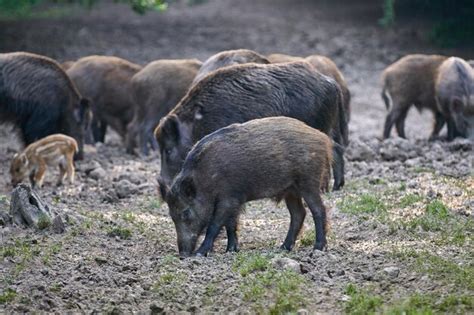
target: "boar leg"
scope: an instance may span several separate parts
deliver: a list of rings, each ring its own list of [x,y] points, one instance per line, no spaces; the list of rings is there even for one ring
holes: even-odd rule
[[[74,183],[75,171],[73,159],[74,152],[66,156],[67,163],[66,166],[66,171],[68,180],[70,184],[72,184]]]
[[[148,156],[149,153],[148,142],[147,132],[145,130],[141,130],[139,134],[139,145],[141,154],[145,156]]]
[[[410,107],[407,107],[402,110],[396,121],[396,128],[398,136],[402,138],[406,138],[404,127],[405,127],[405,122],[409,108]]]
[[[236,218],[231,218],[225,226],[226,227],[227,237],[228,239],[226,252],[237,252],[238,250],[238,237],[237,233],[238,227],[238,217]]]
[[[294,246],[296,240],[300,232],[306,215],[306,211],[304,207],[300,196],[297,196],[293,194],[289,194],[285,199],[286,205],[290,212],[291,220],[289,229],[285,240],[281,247],[283,249],[290,251]]]
[[[208,252],[212,250],[215,239],[217,237],[221,230],[223,225],[213,222],[216,220],[213,220],[207,229],[204,241],[202,243],[196,253],[197,256],[207,256]]]
[[[344,151],[344,147],[339,144],[335,142],[333,144],[333,165],[332,165],[334,181],[333,188],[333,190],[338,190],[343,187],[345,182],[344,177],[344,156],[343,158]]]
[[[58,186],[62,185],[64,178],[66,174],[66,170],[65,166],[64,166],[62,161],[61,161],[58,166],[59,166],[59,175],[56,186],[57,185]]]
[[[107,131],[107,125],[105,122],[98,119],[93,119],[92,124],[92,128],[94,140],[97,142],[100,142],[104,143],[105,139],[106,129]]]
[[[313,219],[315,226],[316,237],[315,242],[314,249],[323,250],[326,246],[326,234],[327,224],[326,211],[325,207],[322,202],[321,198],[319,194],[319,187],[311,192],[307,192],[303,194],[303,197],[311,211]]]
[[[396,103],[389,113],[386,118],[384,128],[383,138],[386,139],[390,137],[390,133],[392,128],[394,124],[399,118],[402,114],[404,110],[403,108],[406,107],[408,108],[408,106],[398,106]]]
[[[438,137],[439,133],[446,122],[444,116],[441,112],[436,112],[435,115],[435,122],[433,130],[430,136],[429,140],[436,140]]]
[[[46,163],[42,160],[40,160],[38,164],[39,164],[38,168],[36,171],[34,178],[34,184],[35,184],[40,188],[42,187],[46,170]]]
[[[453,141],[456,135],[456,128],[454,122],[451,118],[448,118],[447,121],[447,141]]]

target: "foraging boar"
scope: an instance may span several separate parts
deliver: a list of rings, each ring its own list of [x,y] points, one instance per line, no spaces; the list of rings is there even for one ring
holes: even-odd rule
[[[28,145],[22,153],[14,155],[11,165],[10,172],[12,180],[12,185],[15,186],[29,175],[33,188],[37,185],[41,189],[47,167],[59,166],[60,171],[57,185],[61,185],[66,175],[71,185],[74,181],[74,177],[75,173],[73,159],[74,155],[78,150],[77,142],[73,138],[60,134],[53,134]]]
[[[168,185],[179,171],[186,156],[193,144],[205,136],[216,130],[234,123],[240,123],[254,119],[275,116],[285,116],[298,119],[327,134],[331,134],[335,142],[334,189],[340,189],[344,184],[343,140],[347,133],[347,126],[342,103],[342,94],[338,84],[334,80],[315,71],[313,67],[306,62],[263,65],[259,64],[248,64],[225,67],[210,74],[195,84],[181,101],[167,116],[163,118],[155,131],[155,136],[159,144],[161,159],[161,176]]]
[[[263,56],[251,50],[243,49],[239,49],[237,50],[233,50],[223,51],[216,54],[207,59],[202,65],[200,69],[193,82],[193,84],[200,80],[205,76],[211,72],[224,67],[229,66],[241,64],[250,63],[269,64],[270,62]]]
[[[80,95],[72,82],[57,62],[49,58],[29,53],[18,52],[12,53],[0,54],[0,122],[11,122],[19,128],[22,140],[26,145],[52,134],[61,133],[74,137],[78,144],[79,150],[75,158],[83,159],[83,140],[84,130],[90,116],[89,102]]]
[[[297,61],[304,60],[308,62],[316,68],[316,70],[323,74],[332,78],[340,85],[343,95],[343,100],[347,123],[349,123],[350,119],[351,110],[350,105],[351,95],[347,84],[343,75],[337,66],[330,58],[320,55],[311,55],[305,58],[298,57],[282,54],[271,54],[267,56],[268,60],[272,63],[276,63],[291,62]],[[347,147],[348,143],[348,139],[346,139],[345,144]]]
[[[474,138],[474,70],[467,62],[460,58],[454,57],[450,57],[441,64],[439,68],[435,87],[437,103],[439,107],[439,111],[443,114],[447,124],[447,137],[448,141],[452,140],[457,136],[470,138]]]
[[[387,110],[391,109],[385,120],[383,136],[385,139],[389,137],[393,125],[395,124],[397,132],[400,137],[405,138],[404,123],[409,109],[413,104],[418,110],[427,109],[433,111],[435,118],[435,124],[430,139],[436,138],[444,124],[444,119],[443,115],[438,109],[435,97],[435,82],[439,67],[448,57],[437,55],[426,55],[416,54],[405,56],[389,66],[385,69],[382,76],[383,86],[382,97],[385,103]]]
[[[126,136],[127,126],[133,118],[134,108],[135,107],[132,95],[132,89],[131,78],[143,67],[123,59],[111,56],[89,56],[77,60],[66,72],[75,84],[82,95],[90,100],[93,112],[92,129],[94,141],[99,142],[104,142],[107,128],[110,125],[123,139]]]
[[[180,172],[169,189],[162,181],[159,187],[163,195],[167,195],[170,213],[176,228],[179,253],[182,258],[193,253],[198,237],[206,231],[205,239],[195,254],[205,256],[212,249],[214,241],[224,225],[228,236],[227,251],[238,251],[237,227],[243,204],[249,201],[266,198],[284,199],[291,215],[290,227],[285,240],[281,247],[287,250],[292,249],[303,224],[306,212],[302,200],[306,202],[312,213],[316,231],[315,249],[322,250],[326,247],[327,215],[320,194],[321,183],[327,180],[332,161],[332,141],[323,133],[293,118],[279,117],[257,119],[241,124],[233,124],[218,130],[199,141],[189,153]]]
[[[132,154],[138,142],[141,154],[148,155],[150,145],[153,150],[157,150],[158,146],[156,140],[153,135],[153,131],[158,124],[161,118],[165,116],[179,101],[186,93],[202,64],[198,59],[184,59],[182,60],[160,60],[152,62],[146,66],[132,78],[132,85],[135,103],[135,111],[134,116],[128,127],[126,142],[127,152]]]

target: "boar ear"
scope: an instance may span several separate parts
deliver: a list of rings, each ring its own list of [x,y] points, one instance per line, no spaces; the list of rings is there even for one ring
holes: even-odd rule
[[[28,165],[28,160],[27,156],[23,153],[19,156],[20,158],[20,160],[23,165],[26,166]]]
[[[451,103],[451,109],[454,113],[458,113],[462,112],[464,106],[462,100],[458,98],[454,98],[452,102]]]
[[[166,202],[168,202],[167,199],[167,197],[169,193],[169,188],[161,176],[158,176],[157,179],[158,185],[158,189],[160,197]]]
[[[194,116],[195,120],[201,120],[203,117],[203,110],[202,106],[198,105],[195,106]]]
[[[158,139],[162,133],[165,139],[169,139],[175,143],[179,142],[180,135],[179,126],[179,122],[178,118],[174,115],[169,115],[164,118],[155,132],[155,137]]]

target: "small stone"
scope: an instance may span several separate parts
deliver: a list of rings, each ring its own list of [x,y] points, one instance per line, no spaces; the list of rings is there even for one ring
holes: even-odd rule
[[[97,167],[99,168],[96,168],[89,173],[90,178],[94,179],[95,180],[100,180],[105,178],[107,174],[105,170],[101,167]]]
[[[297,273],[301,273],[301,264],[298,262],[292,259],[288,258],[274,258],[271,260],[271,264],[277,269],[284,270],[292,270],[296,272]]]
[[[297,311],[297,315],[305,315],[309,314],[309,311],[306,309],[300,309],[298,310]]]
[[[362,274],[362,278],[367,281],[373,281],[374,279],[374,275],[372,273],[368,272]]]
[[[39,272],[41,272],[41,274],[45,276],[49,274],[49,270],[47,269],[43,269]]]
[[[61,217],[62,216],[57,215],[53,220],[52,225],[52,230],[55,232],[53,233],[61,234],[65,232],[65,225]]]
[[[163,314],[165,313],[165,311],[163,307],[158,305],[154,303],[153,303],[149,306],[152,315]]]
[[[400,272],[400,269],[398,267],[392,266],[391,267],[387,267],[382,270],[390,277],[393,278],[399,277],[398,276]]]
[[[98,257],[94,257],[96,258],[94,259],[99,266],[100,266],[108,262],[107,258],[100,256],[96,256]]]
[[[373,149],[359,139],[355,139],[351,141],[351,142],[345,153],[345,155],[349,161],[364,161],[369,162],[374,160],[375,158],[375,153]]]
[[[115,189],[117,196],[122,199],[129,197],[129,196],[137,191],[137,186],[129,181],[125,179],[124,179],[115,184]]]

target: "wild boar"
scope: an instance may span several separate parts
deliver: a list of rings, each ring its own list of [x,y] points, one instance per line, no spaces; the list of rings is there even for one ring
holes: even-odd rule
[[[264,65],[258,64],[248,64],[226,67],[213,72],[196,83],[179,103],[167,116],[163,118],[155,131],[155,136],[159,144],[161,159],[161,176],[168,185],[179,171],[186,156],[194,143],[216,130],[234,123],[240,123],[254,119],[275,116],[285,116],[299,119],[312,127],[332,136],[336,143],[334,147],[334,189],[340,189],[344,184],[343,140],[347,133],[347,126],[342,101],[342,95],[339,85],[332,79],[319,73],[308,62],[289,63]]]
[[[161,118],[165,116],[179,101],[186,93],[198,71],[202,63],[196,59],[185,59],[181,60],[160,60],[152,62],[146,66],[132,78],[132,87],[135,105],[135,109],[134,116],[128,127],[126,141],[127,153],[133,154],[138,141],[140,152],[147,156],[149,152],[149,145],[154,150],[158,149],[157,142],[153,135],[153,131],[158,124]]]
[[[92,128],[93,138],[95,142],[104,142],[107,128],[109,126],[113,129],[125,140],[127,126],[133,118],[134,108],[133,94],[131,79],[137,72],[141,70],[141,66],[120,58],[111,56],[89,56],[77,60],[66,72],[75,84],[82,95],[91,101],[93,113]]]
[[[295,119],[286,117],[272,117],[252,120],[242,124],[233,124],[218,130],[200,140],[192,149],[187,156],[182,169],[169,189],[162,181],[160,185],[161,194],[167,196],[170,214],[176,228],[179,253],[182,258],[193,253],[198,237],[205,232],[205,239],[195,254],[205,256],[212,249],[214,240],[224,226],[228,236],[227,251],[238,251],[237,227],[243,204],[249,201],[266,198],[284,199],[291,216],[290,226],[285,240],[281,247],[287,250],[292,249],[304,222],[306,211],[301,198],[306,202],[312,213],[316,232],[315,249],[322,250],[326,247],[327,215],[320,194],[321,183],[327,180],[332,161],[332,144],[330,139],[323,133]]]
[[[90,109],[88,101],[82,97],[72,82],[57,62],[49,58],[33,54],[21,52],[0,54],[0,122],[10,122],[20,129],[21,138],[25,145],[30,144],[37,140],[56,133],[62,133],[74,137],[77,141],[79,150],[75,157],[79,159],[83,159],[83,143],[84,129],[90,118]]]
[[[474,70],[467,62],[460,58],[454,57],[450,57],[441,64],[438,71],[438,75],[436,81],[436,98],[439,111],[443,114],[447,124],[447,140],[451,141],[457,136],[470,138],[474,138]]]
[[[75,62],[76,61],[68,60],[70,61],[65,61],[60,64],[63,70],[66,71],[70,68],[72,67]]]
[[[11,165],[10,172],[12,180],[12,185],[15,186],[29,176],[33,187],[37,186],[41,189],[47,168],[59,166],[59,175],[57,185],[62,185],[65,175],[71,184],[74,182],[74,178],[75,172],[73,159],[74,155],[78,150],[78,145],[74,138],[60,134],[54,134],[39,140],[27,146],[25,150],[21,153],[14,155]]]
[[[193,85],[195,83],[211,72],[223,67],[241,64],[250,63],[269,64],[270,62],[263,56],[251,50],[243,49],[239,49],[237,50],[233,50],[223,51],[216,54],[208,58],[202,65],[198,73],[193,81]]]
[[[315,67],[316,70],[323,74],[332,78],[340,85],[342,92],[343,96],[343,100],[345,112],[347,122],[348,124],[350,120],[351,110],[350,105],[351,95],[344,77],[342,73],[334,62],[330,58],[320,55],[311,55],[305,58],[292,56],[283,54],[271,54],[266,57],[271,63],[275,63],[292,62],[297,61],[304,60],[308,62]],[[348,143],[348,139],[346,139],[345,144],[347,147]]]
[[[430,138],[435,140],[444,124],[444,119],[443,115],[438,109],[435,97],[435,83],[439,67],[448,57],[437,55],[426,55],[416,54],[414,55],[408,55],[400,59],[386,68],[382,75],[383,86],[382,95],[386,108],[390,111],[386,118],[384,128],[383,135],[384,139],[388,138],[394,123],[398,134],[401,138],[406,138],[404,127],[405,119],[410,108],[413,104],[418,110],[429,109],[435,114],[435,124],[432,132]]]

